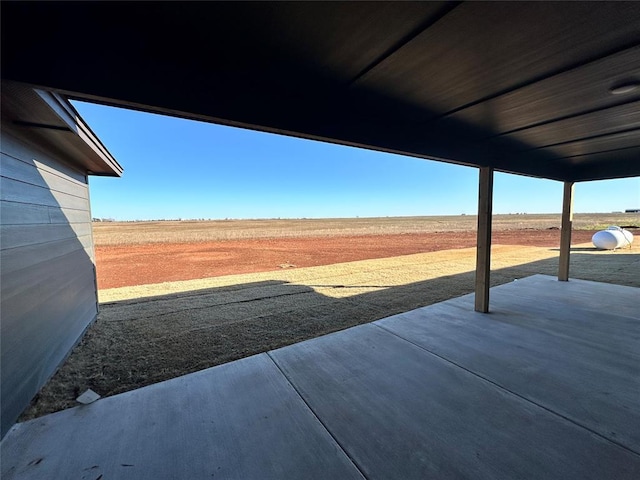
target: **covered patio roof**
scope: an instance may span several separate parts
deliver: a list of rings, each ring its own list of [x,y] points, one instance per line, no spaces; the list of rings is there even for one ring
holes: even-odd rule
[[[488,312],[493,170],[565,181],[559,279],[568,279],[573,182],[639,176],[640,168],[640,2],[229,2],[87,3],[2,2],[2,79],[33,86],[50,99],[78,99],[466,165],[480,168],[478,240],[475,310]],[[326,477],[322,462],[358,476],[390,478],[382,468],[416,468],[400,478],[422,478],[424,472],[459,477],[479,471],[478,478],[527,476],[602,478],[636,478],[639,470],[638,418],[628,408],[636,387],[637,291],[577,283],[552,285],[548,278],[529,281],[530,291],[510,285],[495,292],[499,314],[483,318],[470,312],[470,297],[447,303],[444,321],[428,321],[420,339],[414,322],[383,321],[202,373],[193,390],[184,389],[196,376],[117,397],[14,428],[2,443],[2,475],[11,478],[46,478],[106,472],[119,477],[154,478],[169,471],[211,475],[211,465],[235,475],[239,467],[281,478],[286,459],[295,474],[311,458],[319,477]],[[244,377],[272,388],[274,403],[254,402],[260,395],[242,397],[252,414],[226,399],[238,399],[233,388],[218,388],[222,377],[233,386]],[[211,449],[205,458],[187,447],[208,448],[219,433],[244,436],[232,439],[241,449]],[[434,334],[444,333],[441,338],[470,341],[446,348],[428,343]],[[325,454],[287,450],[288,444],[303,450],[310,434]],[[438,408],[455,420],[453,431],[429,412]],[[355,396],[366,404],[344,421]],[[294,436],[281,429],[280,419],[293,420]],[[460,335],[460,321],[479,336]],[[278,391],[286,390],[290,404],[278,400]],[[403,455],[418,454],[418,461],[404,462]],[[200,406],[194,413],[184,407],[186,401]],[[268,376],[260,378],[261,363],[268,365]],[[177,451],[180,459],[167,467],[166,463]],[[402,392],[405,403],[394,401],[395,392]],[[356,426],[354,437],[343,427]],[[322,403],[333,395],[343,400]],[[470,391],[472,402],[460,401]],[[466,453],[461,464],[455,452]],[[451,464],[463,470],[442,470]],[[284,445],[277,458],[272,450]],[[501,448],[488,449],[491,440]]]
[[[335,2],[61,3],[3,2],[2,29],[2,76],[76,98],[226,124],[534,176],[570,182],[640,175],[640,3],[632,2]]]

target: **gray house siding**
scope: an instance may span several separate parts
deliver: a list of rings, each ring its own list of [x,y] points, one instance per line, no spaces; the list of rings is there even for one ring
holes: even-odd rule
[[[97,315],[97,299],[89,197],[86,173],[68,164],[62,153],[34,142],[31,129],[3,122],[1,135],[0,192],[0,259],[1,271],[0,286],[1,310],[0,339],[2,389],[1,394],[1,427],[3,436],[38,391],[53,374]]]

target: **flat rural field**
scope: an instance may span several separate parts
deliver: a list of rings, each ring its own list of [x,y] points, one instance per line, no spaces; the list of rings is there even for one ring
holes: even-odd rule
[[[475,242],[474,217],[427,217],[418,219],[371,219],[238,222],[241,228],[234,239],[232,229],[216,228],[236,222],[169,222],[122,224],[96,224],[100,314],[69,358],[37,396],[20,421],[78,405],[74,399],[88,387],[105,397],[367,322],[471,293],[474,285]],[[559,216],[513,216],[498,216],[495,223],[491,284],[495,286],[535,274],[556,275],[558,266]],[[609,224],[628,225],[639,224],[638,215],[600,215],[576,217],[574,236],[570,277],[640,287],[640,231],[634,229],[636,240],[632,247],[611,251],[597,251],[590,242],[593,231]]]
[[[203,278],[225,275],[270,271],[286,268],[300,268],[475,246],[475,216],[452,216],[360,218],[350,219],[263,220],[129,222],[98,222],[94,224],[99,289]],[[559,242],[560,215],[495,215],[493,242],[498,245],[558,246]],[[640,216],[636,214],[577,214],[574,219],[573,243],[588,242],[595,231],[610,225],[640,225]]]

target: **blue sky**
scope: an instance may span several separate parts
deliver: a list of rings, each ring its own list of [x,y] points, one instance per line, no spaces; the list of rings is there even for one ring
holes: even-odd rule
[[[125,170],[121,178],[90,177],[92,216],[122,220],[213,218],[303,218],[475,214],[477,202],[477,169],[301,139],[74,101],[77,110]],[[561,211],[562,186],[560,182],[496,173],[494,184],[494,213],[553,213]],[[574,206],[575,212],[611,212],[640,207],[640,178],[576,184]]]

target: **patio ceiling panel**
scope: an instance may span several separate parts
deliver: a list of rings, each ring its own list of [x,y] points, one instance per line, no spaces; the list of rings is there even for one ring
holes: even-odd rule
[[[357,81],[359,87],[380,91],[403,102],[421,105],[426,111],[433,110],[442,116],[567,71],[640,42],[640,33],[629,17],[639,15],[634,5],[599,5],[595,9],[587,2],[573,2],[565,6],[554,2],[512,2],[504,3],[470,2],[462,4]]]
[[[77,98],[218,123],[476,166],[490,166],[502,171],[569,181],[640,175],[640,158],[632,154],[640,144],[637,136],[640,89],[616,96],[609,90],[622,82],[640,82],[640,2],[332,2],[58,3],[4,2],[2,20],[2,76]]]
[[[544,79],[455,112],[450,116],[476,125],[491,122],[496,133],[507,134],[548,123],[550,118],[556,121],[579,115],[594,112],[640,99],[640,90],[621,97],[611,94],[609,90],[612,84],[612,78],[640,78],[640,47],[634,47],[565,72]]]

